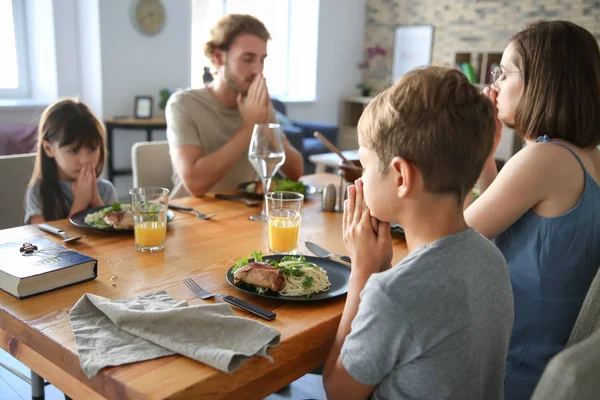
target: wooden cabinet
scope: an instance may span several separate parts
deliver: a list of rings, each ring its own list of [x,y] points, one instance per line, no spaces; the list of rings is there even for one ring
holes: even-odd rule
[[[372,99],[372,97],[345,97],[341,99],[340,114],[340,121],[337,147],[343,150],[353,150],[358,149],[357,132],[357,125],[362,113],[367,105]]]

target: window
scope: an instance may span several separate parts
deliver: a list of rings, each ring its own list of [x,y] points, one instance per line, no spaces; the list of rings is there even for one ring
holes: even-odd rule
[[[16,98],[29,97],[27,66],[25,52],[24,15],[24,7],[23,0],[0,0],[0,54],[2,54],[2,61],[0,64],[0,98]]]
[[[223,14],[230,13],[240,13],[253,15],[265,24],[272,38],[268,45],[268,56],[265,62],[264,74],[267,78],[270,96],[289,101],[314,101],[316,96],[316,76],[319,0],[194,0],[193,7],[192,34],[192,87],[202,87],[203,67],[212,65],[203,52],[204,44],[208,39],[210,29]]]

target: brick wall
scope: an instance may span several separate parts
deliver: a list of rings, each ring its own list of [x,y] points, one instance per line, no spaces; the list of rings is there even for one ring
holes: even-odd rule
[[[369,66],[364,73],[365,84],[379,91],[388,87],[391,83],[394,29],[398,25],[431,25],[435,26],[432,62],[437,65],[455,66],[455,53],[468,52],[502,52],[511,36],[523,28],[529,23],[543,19],[549,20],[556,19],[568,20],[587,28],[600,41],[600,0],[413,0],[367,0],[365,47],[379,45],[387,50],[386,56],[377,56],[370,60]]]

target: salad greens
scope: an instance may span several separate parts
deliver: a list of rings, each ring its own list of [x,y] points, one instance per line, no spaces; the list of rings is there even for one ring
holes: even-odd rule
[[[302,194],[305,194],[306,190],[306,185],[300,181],[296,181],[286,178],[280,179],[274,179],[272,185],[272,191],[287,191],[294,192]]]
[[[128,204],[122,204],[117,202],[109,206],[105,207],[95,213],[87,214],[84,220],[85,224],[98,228],[108,228],[112,227],[103,219],[108,213],[113,212],[128,211],[132,207]]]

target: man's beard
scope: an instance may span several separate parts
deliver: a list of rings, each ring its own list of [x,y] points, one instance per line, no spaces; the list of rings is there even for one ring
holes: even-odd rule
[[[243,88],[243,84],[234,75],[227,61],[224,66],[224,81],[227,86],[231,89],[238,93],[242,93],[245,97],[247,95],[248,89]],[[253,75],[251,78],[254,79]],[[247,78],[248,79],[251,77]]]

